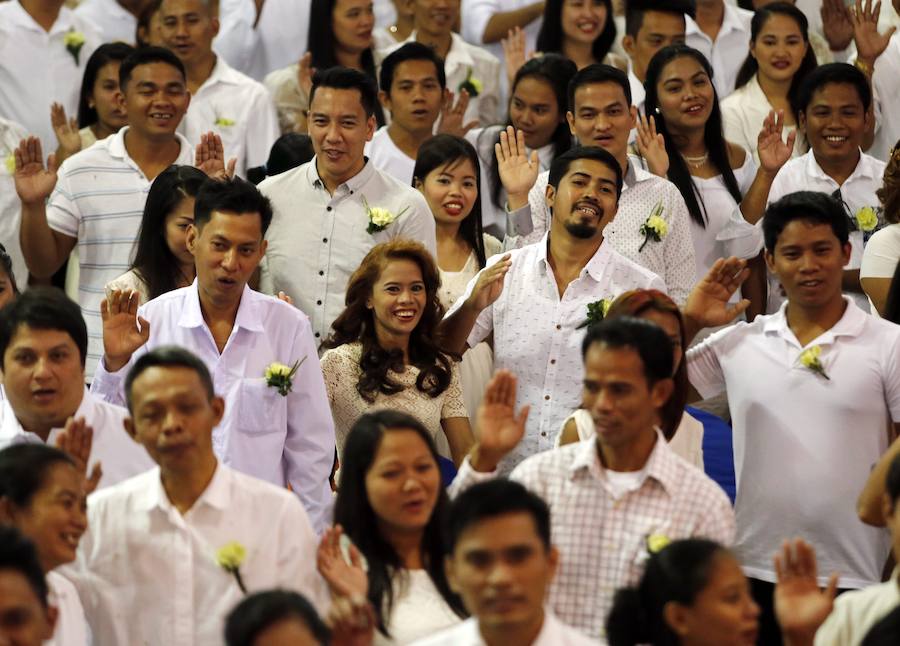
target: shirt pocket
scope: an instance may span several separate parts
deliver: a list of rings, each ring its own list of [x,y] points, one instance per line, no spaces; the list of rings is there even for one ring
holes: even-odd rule
[[[264,434],[285,431],[287,414],[287,397],[279,394],[277,388],[268,386],[264,378],[246,378],[241,381],[238,398],[239,404],[238,426],[240,431],[249,434]]]

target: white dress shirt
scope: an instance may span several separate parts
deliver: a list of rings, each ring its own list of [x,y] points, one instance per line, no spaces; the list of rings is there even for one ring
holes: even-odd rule
[[[59,179],[47,205],[47,221],[50,229],[78,240],[79,270],[78,300],[87,326],[89,338],[85,377],[90,381],[95,367],[103,354],[100,304],[105,295],[105,285],[129,269],[134,245],[138,235],[145,203],[152,182],[129,155],[125,146],[126,125],[117,133],[66,159],[58,173]],[[177,134],[181,147],[175,164],[193,165],[194,151],[186,139]]]
[[[53,102],[62,103],[68,115],[75,116],[82,77],[87,60],[100,43],[92,24],[63,6],[56,21],[48,33],[25,10],[18,0],[0,2],[0,116],[20,123],[32,134],[40,138],[45,156],[56,149],[57,142],[50,120],[50,107]],[[65,34],[71,31],[80,32],[86,39],[79,52],[77,62],[64,43]]]
[[[735,519],[730,501],[722,488],[702,472],[676,455],[657,428],[657,441],[642,470],[635,472],[613,472],[604,468],[598,456],[596,440],[589,440],[546,451],[524,461],[509,475],[545,500],[551,511],[551,536],[560,553],[560,564],[548,595],[548,604],[560,619],[595,640],[605,643],[605,623],[617,589],[637,585],[649,555],[647,547],[647,536],[660,534],[672,540],[695,537],[707,538],[728,546],[734,541]],[[487,480],[495,474],[476,473],[466,459],[453,483],[451,495],[478,481]],[[633,476],[625,490],[616,487],[620,479],[615,476]]]
[[[888,581],[860,590],[851,591],[840,595],[835,600],[833,609],[815,635],[815,646],[860,646],[869,631],[882,619],[900,605],[900,582],[898,582],[898,571],[896,567]]]
[[[314,526],[321,530],[328,522],[332,496],[328,482],[332,467],[335,445],[334,429],[325,387],[307,317],[287,303],[254,291],[245,286],[231,334],[221,354],[204,319],[196,279],[191,286],[169,292],[141,306],[137,313],[151,323],[150,340],[133,355],[128,365],[114,373],[107,372],[102,362],[98,366],[91,390],[111,402],[124,402],[124,378],[139,356],[161,345],[182,346],[198,356],[208,367],[217,393],[226,401],[224,418],[213,433],[213,447],[217,457],[230,467],[280,486],[290,485],[304,504]],[[265,369],[274,362],[290,365],[303,360],[293,379],[293,388],[286,397],[265,383]]]
[[[136,41],[137,18],[115,0],[83,0],[74,10],[75,15],[83,19],[94,27],[99,33],[101,43],[109,43],[118,41],[134,45]]]
[[[413,177],[416,160],[410,157],[396,146],[388,131],[388,126],[383,126],[376,131],[371,141],[367,142],[365,148],[365,154],[371,164],[377,169],[389,175],[402,184],[412,186]]]
[[[257,23],[256,6],[254,0],[220,0],[220,30],[213,42],[214,50],[236,69],[260,82],[268,73],[297,62],[307,50],[311,0],[267,0],[263,3],[261,14]]]
[[[447,88],[458,97],[460,85],[465,82],[471,73],[472,78],[482,82],[482,91],[475,97],[471,97],[464,117],[464,123],[477,119],[483,128],[497,123],[503,118],[500,99],[501,95],[500,77],[503,72],[500,60],[486,49],[469,43],[456,33],[451,32],[451,45],[444,62]],[[378,54],[381,60],[406,43],[416,41],[415,29],[406,41],[391,45]]]
[[[348,281],[367,253],[377,244],[397,238],[407,238],[420,242],[436,257],[435,226],[433,216],[423,196],[409,184],[405,185],[369,163],[355,176],[336,188],[331,196],[318,176],[315,158],[309,163],[267,179],[259,185],[259,190],[272,201],[274,216],[267,232],[268,248],[261,265],[260,288],[267,293],[286,292],[300,309],[310,317],[315,338],[319,344],[328,336],[332,323],[345,307],[345,292]],[[372,207],[386,208],[398,218],[380,232],[368,233],[369,220],[365,203]]]
[[[74,585],[67,579],[55,571],[49,571],[45,577],[49,590],[48,599],[49,605],[57,609],[58,613],[52,638],[43,642],[43,646],[89,646],[92,642],[87,622],[80,599]]]
[[[27,277],[27,269],[19,242],[19,233],[21,217],[21,205],[14,184],[14,152],[21,140],[27,137],[27,131],[19,124],[0,117],[0,167],[0,240],[12,260],[13,270],[18,284],[24,288]]]
[[[93,431],[92,447],[88,462],[88,473],[99,462],[102,466],[102,476],[98,488],[109,487],[152,468],[154,463],[143,447],[130,438],[124,426],[124,419],[128,417],[128,412],[125,408],[105,402],[85,389],[81,402],[72,417],[76,419],[83,417]],[[38,435],[22,428],[7,398],[0,402],[0,448],[22,443],[44,443]],[[63,428],[55,428],[50,431],[46,444],[53,447]]]
[[[613,300],[624,291],[641,288],[666,290],[663,281],[655,274],[622,256],[604,241],[577,278],[570,283],[561,298],[548,257],[548,233],[540,242],[510,252],[512,265],[505,277],[502,293],[494,303],[480,313],[468,338],[468,347],[474,347],[493,332],[494,369],[509,369],[518,376],[517,408],[527,404],[532,406],[523,439],[504,461],[504,471],[508,470],[530,455],[553,448],[555,437],[562,422],[580,403],[583,369],[581,343],[586,330],[578,328],[586,321],[588,304],[603,299]],[[469,283],[465,293],[447,314],[452,315],[471,294],[478,278],[477,274]],[[501,259],[503,255],[496,255],[487,261],[487,268]]]
[[[179,131],[190,141],[199,141],[202,134],[212,130],[221,136],[226,159],[237,157],[236,173],[242,177],[246,176],[246,169],[265,164],[272,146],[280,134],[277,115],[270,94],[261,83],[231,68],[220,55],[210,76],[192,97],[188,110],[179,127]]]
[[[596,644],[596,640],[591,640],[583,634],[562,623],[548,608],[544,614],[544,620],[540,631],[534,641],[529,644],[521,644],[517,646],[587,646]],[[480,632],[478,620],[475,616],[432,636],[414,642],[412,646],[487,646]]]
[[[718,96],[722,100],[734,90],[737,73],[748,55],[750,39],[750,26],[753,12],[725,3],[723,20],[715,41],[702,31],[693,19],[686,15],[685,44],[700,51],[705,56],[712,66],[714,74],[713,80]]]
[[[759,166],[758,137],[765,120],[773,108],[759,85],[756,74],[745,85],[739,88],[720,102],[725,139],[751,151],[755,163]],[[801,133],[797,131],[792,156],[797,158],[809,149],[806,140]],[[796,131],[796,125],[784,127],[783,138],[785,142],[790,132]]]
[[[840,187],[841,197],[853,216],[863,207],[877,208],[879,204],[876,192],[882,185],[885,163],[878,160],[864,153],[860,153],[860,159],[852,174],[839,186],[836,181],[825,173],[815,159],[815,153],[811,150],[802,156],[790,160],[780,169],[771,186],[768,199],[769,205],[789,193],[800,191],[814,191],[826,193],[830,195]],[[861,268],[864,246],[864,232],[851,230],[849,238],[852,247],[850,260],[845,269],[852,270]],[[777,279],[770,274],[767,312],[776,312],[783,299]],[[868,311],[869,305],[866,295],[860,292],[850,293],[859,307]],[[760,219],[757,225],[761,227],[764,219]]]
[[[872,78],[876,108],[883,117],[877,121],[874,141],[868,152],[877,159],[887,162],[891,150],[900,137],[900,123],[896,116],[896,106],[900,105],[900,34],[895,34],[891,39],[887,48],[875,62]]]
[[[748,576],[765,581],[775,581],[772,558],[786,536],[802,536],[816,547],[821,586],[832,572],[839,572],[841,588],[860,588],[879,582],[891,539],[885,530],[865,526],[856,515],[856,500],[874,464],[888,447],[888,425],[900,416],[900,327],[866,314],[845,297],[846,309],[839,323],[803,347],[787,324],[784,305],[777,314],[757,317],[753,323],[740,323],[712,335],[687,353],[689,379],[703,398],[726,392],[733,423],[737,529],[736,552]],[[799,356],[803,350],[818,345],[827,379],[802,366]]]
[[[636,158],[630,158],[616,215],[604,230],[604,237],[614,249],[627,258],[651,271],[663,280],[671,297],[679,304],[684,303],[693,287],[696,269],[690,219],[684,199],[676,186],[666,179],[656,176],[641,168]],[[550,175],[548,171],[540,174],[529,194],[529,205],[516,210],[509,216],[519,223],[524,219],[520,212],[530,209],[533,230],[520,237],[508,237],[503,243],[507,249],[537,242],[550,227],[551,215],[544,196]],[[668,232],[659,242],[651,240],[644,245],[645,238],[639,230],[659,202],[663,207],[662,217],[668,222]]]
[[[89,528],[81,539],[76,562],[60,571],[76,584],[97,645],[150,644],[172,646],[221,646],[225,616],[244,597],[233,575],[217,564],[216,553],[228,543],[239,542],[247,551],[239,570],[249,594],[279,587],[303,593],[322,612],[325,608],[324,584],[315,571],[316,537],[301,505],[288,491],[239,473],[219,463],[211,481],[194,505],[183,516],[168,499],[157,468],[90,497],[88,508]]]
[[[461,36],[467,42],[483,48],[496,57],[502,64],[505,59],[501,42],[485,43],[483,38],[485,29],[491,18],[497,13],[513,11],[532,5],[532,0],[462,0],[461,9]],[[532,52],[536,51],[536,39],[542,23],[542,17],[538,17],[522,29],[525,35],[525,52]],[[509,89],[507,77],[503,72],[500,79],[503,97],[507,95]]]
[[[628,79],[632,97],[631,104],[637,109],[639,113],[643,113],[646,94],[643,82],[639,80],[634,73],[632,63],[630,58],[628,58]]]

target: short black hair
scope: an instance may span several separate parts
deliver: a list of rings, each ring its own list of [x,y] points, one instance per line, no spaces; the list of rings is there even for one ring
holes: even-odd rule
[[[375,81],[367,75],[357,70],[344,67],[334,67],[318,71],[313,75],[312,84],[309,97],[309,105],[312,106],[314,95],[319,87],[327,87],[335,89],[346,89],[357,90],[360,94],[361,103],[367,117],[374,116],[378,101],[377,96],[378,91]]]
[[[238,177],[225,180],[219,180],[209,179],[200,186],[195,199],[194,214],[194,225],[199,230],[210,220],[214,211],[242,214],[258,213],[261,219],[261,233],[264,238],[273,216],[273,211],[269,199],[260,192],[255,185]]]
[[[16,528],[12,526],[0,525],[0,571],[4,570],[17,572],[24,577],[44,608],[48,608],[48,587],[35,545],[23,534]]]
[[[798,88],[796,111],[805,113],[816,91],[829,84],[846,84],[855,87],[865,112],[871,107],[872,95],[868,80],[863,72],[853,65],[845,63],[829,63],[815,68],[808,74]]]
[[[674,371],[672,343],[667,334],[657,325],[649,320],[626,316],[606,319],[589,327],[582,343],[582,358],[586,358],[589,348],[595,344],[603,344],[614,349],[630,348],[638,353],[643,365],[643,371],[649,385],[651,386],[660,381],[671,378]]]
[[[56,448],[40,443],[24,443],[10,445],[0,451],[0,497],[8,500],[17,508],[27,508],[34,496],[46,483],[46,478],[50,469],[58,464],[68,464],[74,467],[75,463],[68,454]]]
[[[448,538],[447,550],[452,554],[464,532],[481,521],[513,513],[526,513],[532,517],[536,532],[547,550],[551,548],[551,532],[550,511],[545,501],[518,482],[506,479],[497,479],[476,484],[466,490],[453,500],[450,506],[447,528]]]
[[[281,621],[289,619],[297,619],[305,625],[316,640],[323,646],[328,645],[330,638],[330,631],[307,599],[293,591],[277,589],[254,593],[247,596],[228,614],[225,624],[225,646],[253,646],[254,641],[264,630]]]
[[[574,161],[582,159],[591,159],[602,163],[614,171],[616,178],[617,199],[621,194],[623,186],[623,174],[620,164],[610,152],[600,147],[594,146],[576,146],[553,159],[549,172],[548,183],[556,189]]]
[[[32,329],[61,331],[67,333],[78,348],[82,367],[86,362],[88,339],[87,329],[78,304],[68,298],[64,292],[58,288],[37,286],[28,289],[0,311],[0,368],[4,368],[4,356],[20,325],[25,325]]]
[[[195,355],[183,347],[171,346],[160,346],[139,357],[129,371],[126,377],[124,386],[128,410],[132,412],[132,389],[134,381],[145,371],[153,367],[177,367],[190,369],[197,373],[209,399],[213,398],[215,394],[212,378],[208,369],[204,362]]]
[[[626,73],[612,66],[601,64],[591,64],[578,71],[571,79],[568,86],[568,111],[575,113],[575,96],[577,89],[589,85],[604,83],[617,83],[622,89],[629,108],[633,100],[629,81]]]
[[[282,135],[274,142],[270,150],[268,158],[264,165],[247,169],[247,179],[256,186],[267,177],[282,173],[297,167],[311,160],[315,154],[311,138],[308,134],[290,132]]]
[[[650,11],[671,14],[683,17],[688,16],[694,18],[696,14],[695,3],[691,0],[667,0],[666,4],[655,0],[625,0],[625,33],[635,38],[642,27],[645,14]]]
[[[134,69],[139,66],[155,63],[164,63],[176,68],[186,83],[186,73],[184,65],[178,57],[168,49],[156,46],[148,46],[137,49],[122,61],[119,71],[119,81],[120,91],[124,93],[126,87],[131,78]]]
[[[434,49],[424,44],[413,41],[406,43],[388,55],[382,62],[379,77],[380,89],[390,96],[394,75],[397,67],[403,62],[423,60],[431,62],[435,67],[436,75],[442,90],[446,88],[446,76],[444,62],[436,53]]]
[[[829,225],[842,246],[849,242],[849,222],[848,215],[839,201],[826,193],[811,191],[800,191],[786,195],[767,207],[762,223],[766,251],[774,256],[777,239],[790,222],[797,220]]]

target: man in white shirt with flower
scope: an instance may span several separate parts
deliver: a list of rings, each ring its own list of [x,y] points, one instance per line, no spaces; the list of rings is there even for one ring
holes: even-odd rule
[[[214,430],[228,413],[227,401],[215,394],[212,378],[203,360],[180,347],[159,347],[141,356],[131,368],[125,385],[130,415],[126,422],[127,432],[150,454],[159,467],[92,496],[88,505],[89,528],[80,541],[77,560],[61,572],[76,584],[96,644],[130,644],[136,642],[174,646],[221,643],[226,614],[248,593],[279,587],[301,592],[323,611],[327,602],[324,585],[315,570],[316,537],[306,513],[293,495],[285,489],[232,470],[216,458]]]
[[[537,243],[491,259],[467,287],[466,292],[449,311],[441,326],[449,348],[461,353],[493,334],[495,368],[514,371],[521,382],[519,402],[533,404],[524,439],[505,461],[506,472],[526,457],[554,447],[555,437],[566,417],[580,405],[581,346],[589,304],[604,299],[612,300],[626,290],[646,288],[665,290],[664,282],[653,273],[619,254],[604,238],[604,230],[615,215],[623,176],[617,160],[608,151],[595,147],[577,147],[556,158],[551,165],[546,200],[552,214],[551,230]]]
[[[863,588],[880,582],[890,543],[886,531],[864,526],[856,514],[857,499],[875,463],[888,447],[889,433],[900,431],[900,328],[866,313],[841,292],[844,269],[850,260],[849,221],[841,205],[825,193],[805,191],[789,195],[770,205],[763,219],[767,263],[787,294],[787,301],[775,314],[757,317],[752,323],[738,323],[711,336],[687,353],[688,377],[703,398],[726,392],[734,430],[737,536],[734,548],[751,583],[755,599],[762,609],[760,643],[780,643],[772,603],[775,575],[771,557],[786,535],[802,536],[817,548],[821,587],[832,572],[840,573],[840,586],[845,589]]]
[[[317,345],[327,338],[332,323],[343,310],[346,286],[351,275],[375,244],[398,238],[418,240],[435,256],[436,250],[434,217],[421,193],[378,169],[364,157],[364,147],[374,134],[377,91],[374,81],[357,70],[337,67],[315,73],[310,99],[309,132],[315,153],[313,160],[297,168],[267,179],[258,187],[272,202],[274,217],[267,234],[268,250],[261,266],[260,289],[267,293],[286,292],[310,319]]]
[[[160,345],[175,344],[188,349],[202,359],[208,368],[216,388],[228,405],[212,436],[213,448],[218,459],[236,470],[293,490],[303,503],[315,528],[322,529],[329,520],[331,492],[328,482],[335,450],[334,427],[308,318],[290,304],[251,290],[247,284],[266,250],[265,231],[272,216],[270,203],[249,183],[236,178],[228,182],[207,181],[196,196],[194,224],[188,229],[187,244],[197,266],[197,277],[191,286],[170,292],[137,307],[138,294],[114,291],[102,306],[105,356],[96,371],[92,391],[113,402],[124,403],[127,396],[122,384],[130,366],[142,355]],[[268,369],[275,363],[293,367],[285,383],[276,383]]]
[[[235,173],[245,178],[247,168],[264,165],[268,158],[271,147],[280,134],[274,103],[264,85],[230,67],[224,59],[213,52],[212,41],[219,29],[219,21],[215,3],[208,0],[163,0],[160,6],[160,32],[163,45],[173,51],[185,66],[188,91],[191,95],[191,103],[178,130],[190,141],[197,141],[203,133],[214,131],[219,135],[229,156],[236,158]]]

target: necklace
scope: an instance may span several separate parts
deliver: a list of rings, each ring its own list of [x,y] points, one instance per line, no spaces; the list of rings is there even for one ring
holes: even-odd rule
[[[682,155],[683,159],[693,168],[701,168],[708,161],[709,155],[708,151],[701,156],[693,157]]]

